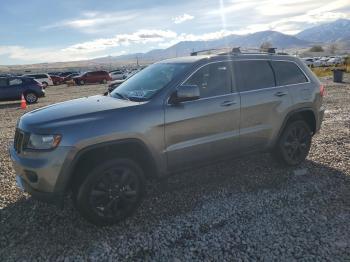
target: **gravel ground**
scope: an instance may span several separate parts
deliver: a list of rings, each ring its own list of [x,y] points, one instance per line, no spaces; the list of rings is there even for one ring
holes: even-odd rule
[[[7,152],[17,119],[25,112],[17,108],[19,103],[0,103],[0,143],[3,145],[0,150],[0,261],[23,261],[28,260],[45,261],[97,260],[136,261],[186,261],[190,260],[207,261],[298,260],[350,261],[350,77],[346,76],[347,84],[334,84],[328,79],[321,79],[327,85],[327,96],[325,102],[327,109],[321,132],[315,136],[310,154],[306,162],[298,168],[284,168],[277,166],[267,154],[250,156],[242,159],[236,159],[175,175],[166,180],[149,185],[147,197],[135,215],[122,224],[111,227],[99,228],[85,222],[74,209],[67,198],[65,210],[37,202],[17,190],[15,184],[15,176]],[[47,97],[40,100],[38,104],[29,107],[27,111],[45,105],[87,95],[101,93],[107,88],[103,85],[83,87],[50,87],[47,91]]]

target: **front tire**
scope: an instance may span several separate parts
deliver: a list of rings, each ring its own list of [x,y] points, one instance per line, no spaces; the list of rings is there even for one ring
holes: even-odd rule
[[[84,80],[80,80],[79,83],[80,85],[84,85],[85,83],[85,81]]]
[[[81,215],[87,220],[93,224],[103,226],[116,224],[131,215],[138,206],[142,198],[144,191],[144,177],[143,172],[139,166],[134,161],[127,159],[119,159],[115,160],[109,160],[94,168],[89,172],[84,180],[76,190],[75,201],[77,208]]]
[[[277,161],[283,165],[294,166],[298,165],[303,162],[306,158],[309,152],[311,145],[312,137],[312,133],[309,126],[305,121],[301,120],[297,120],[287,124],[274,149],[272,154]]]
[[[27,103],[29,104],[33,104],[37,102],[38,98],[37,94],[36,94],[33,92],[29,92],[25,94],[24,97]]]

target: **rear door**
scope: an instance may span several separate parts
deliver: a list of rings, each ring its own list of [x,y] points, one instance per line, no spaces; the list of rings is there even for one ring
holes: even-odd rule
[[[306,76],[304,73],[296,63],[292,61],[271,61],[273,69],[274,69],[276,77],[276,81],[278,86],[288,86],[293,102],[293,105],[297,105],[299,109],[301,106],[308,107],[312,107],[314,97],[313,96],[314,86]]]
[[[24,88],[25,86],[22,79],[18,78],[12,78],[10,79],[9,80],[9,88],[11,91],[12,96],[13,94],[13,99],[20,99],[22,94],[23,94],[25,90]]]
[[[206,65],[197,70],[184,84],[187,85],[197,85],[200,89],[200,99],[193,101],[184,102],[177,105],[171,105],[167,104],[165,107],[165,133],[166,151],[168,162],[168,169],[174,170],[205,161],[211,161],[218,158],[232,154],[238,151],[239,137],[240,101],[239,95],[232,84],[232,63],[228,62],[214,62]]]
[[[263,149],[269,146],[285,117],[288,109],[291,105],[291,99],[287,86],[276,86],[274,72],[270,63],[268,60],[245,60],[243,61],[236,61],[235,64],[237,75],[237,83],[240,91],[241,99],[240,139],[242,150],[249,151],[254,151],[259,149]]]

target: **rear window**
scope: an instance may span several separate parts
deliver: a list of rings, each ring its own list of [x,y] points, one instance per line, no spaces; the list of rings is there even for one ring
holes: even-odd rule
[[[295,84],[304,83],[308,81],[306,77],[299,67],[294,63],[293,62],[283,61],[271,61],[272,65],[275,72],[276,78],[276,82],[278,86],[288,85]]]
[[[12,85],[18,85],[22,84],[22,80],[18,78],[13,78],[15,79],[10,79],[9,83],[10,87]]]
[[[237,71],[237,74],[239,85],[240,92],[245,91],[257,90],[276,86],[275,83],[274,74],[272,68],[268,61],[264,60],[248,60],[244,61],[235,61],[235,67]]]
[[[32,74],[30,75],[26,75],[29,77],[35,78],[36,79],[40,79],[47,78],[47,76],[42,74]]]

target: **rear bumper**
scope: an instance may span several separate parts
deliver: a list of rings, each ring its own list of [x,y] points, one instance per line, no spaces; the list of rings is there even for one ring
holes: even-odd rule
[[[53,204],[62,208],[63,206],[64,195],[63,193],[43,192],[36,190],[29,185],[22,177],[17,175],[16,178],[16,182],[17,186],[21,191],[29,193],[34,199],[41,201],[46,203]]]

